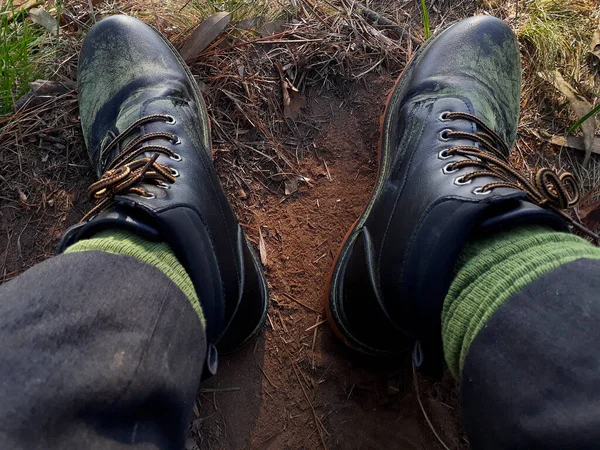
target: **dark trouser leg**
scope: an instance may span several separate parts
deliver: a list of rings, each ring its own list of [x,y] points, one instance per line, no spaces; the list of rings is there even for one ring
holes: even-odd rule
[[[203,366],[206,344],[202,325],[186,296],[158,269],[132,258],[101,252],[90,251],[59,256],[36,266],[0,288],[0,449],[118,449],[122,448],[151,449],[182,448]]]
[[[466,430],[474,449],[587,449],[600,448],[600,260],[579,259],[559,267],[545,274],[508,299],[492,316],[471,344],[462,373],[462,391]]]

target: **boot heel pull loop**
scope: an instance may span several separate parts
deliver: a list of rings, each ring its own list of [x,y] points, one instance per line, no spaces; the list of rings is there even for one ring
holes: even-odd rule
[[[218,352],[216,347],[212,344],[208,344],[206,353],[206,357],[202,376],[202,380],[205,380],[215,375],[216,375],[218,367]]]
[[[421,367],[423,363],[423,353],[421,347],[420,341],[416,341],[415,344],[412,355],[413,362],[415,367]]]

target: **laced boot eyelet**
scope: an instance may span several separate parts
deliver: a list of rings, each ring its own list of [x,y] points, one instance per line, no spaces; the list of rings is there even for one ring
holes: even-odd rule
[[[452,157],[452,155],[448,154],[448,150],[447,149],[441,150],[443,151],[438,152],[438,158],[442,160],[444,160],[448,159]]]
[[[462,178],[462,176],[460,177],[455,178],[454,183],[454,184],[459,186],[466,185],[472,183],[473,180],[471,179],[465,181],[463,176]]]
[[[443,167],[442,172],[445,174],[450,174],[458,171],[459,169],[454,167],[454,163],[451,163],[447,164]]]
[[[179,171],[173,168],[171,168],[169,167],[170,172],[173,177],[179,177],[180,175]]]
[[[173,135],[171,139],[171,141],[173,145],[177,145],[181,144],[181,141],[179,137],[175,135]]]
[[[483,188],[482,187],[478,187],[472,191],[473,194],[478,195],[489,195],[491,192],[491,190],[483,190]]]
[[[439,134],[439,139],[442,141],[448,141],[450,138],[449,133],[453,131],[450,129],[443,129]]]
[[[445,111],[441,113],[440,114],[438,117],[439,120],[443,122],[447,122],[452,120],[453,119],[448,118],[448,114],[450,114],[450,111]]]
[[[170,158],[171,159],[177,162],[178,162],[182,161],[182,157],[177,153],[173,153],[173,154],[169,156]]]
[[[155,185],[159,188],[167,190],[170,189],[170,185],[166,183],[162,182],[164,181],[160,181]]]
[[[166,124],[173,125],[177,123],[175,118],[173,116],[169,115],[167,115],[167,120],[165,122]]]

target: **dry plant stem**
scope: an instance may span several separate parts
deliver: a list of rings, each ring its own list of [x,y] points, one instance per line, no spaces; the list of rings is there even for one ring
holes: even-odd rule
[[[95,24],[96,20],[94,10],[93,2],[92,0],[88,0],[88,3],[90,16]]]
[[[323,311],[319,311],[301,302],[289,294],[285,293],[283,293],[284,296],[290,300],[319,315],[323,313]]]
[[[365,7],[357,3],[357,10],[367,19],[374,25],[383,25],[387,29],[397,34],[400,39],[406,31],[396,23],[372,10]],[[407,32],[411,41],[415,45],[419,45],[423,42]]]
[[[328,448],[325,442],[325,438],[324,437],[322,428],[324,429],[323,425],[319,419],[317,415],[314,407],[307,393],[305,388],[302,383],[302,382],[298,373],[299,370],[295,361],[292,360],[292,366],[295,374],[304,396],[308,403],[311,409],[317,430],[324,450]],[[291,355],[290,355],[286,348],[286,351],[291,360]]]
[[[426,421],[436,438],[445,450],[450,450],[449,448],[440,437],[437,432],[430,419],[422,403],[418,386],[418,381],[417,377],[416,366],[413,357],[412,364],[413,380],[417,398],[420,408]]]

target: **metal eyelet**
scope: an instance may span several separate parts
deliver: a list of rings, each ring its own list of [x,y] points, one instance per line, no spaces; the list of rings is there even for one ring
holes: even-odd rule
[[[170,189],[170,185],[161,181],[160,181],[155,185],[159,188],[167,190]]]
[[[173,145],[177,145],[181,144],[181,141],[179,137],[175,135],[173,135],[171,140]]]
[[[445,111],[441,113],[440,114],[438,117],[439,120],[443,122],[451,121],[451,119],[447,117],[450,112],[451,111]]]
[[[491,190],[483,190],[483,188],[482,187],[478,187],[472,191],[473,194],[478,195],[489,195],[491,192]]]
[[[176,124],[176,120],[173,116],[169,115],[167,115],[167,120],[164,122],[167,124],[172,125]]]
[[[154,199],[156,198],[155,194],[148,192],[142,196],[146,199]]]
[[[173,168],[169,168],[172,176],[175,177],[179,177],[180,175],[179,171]]]
[[[442,172],[445,174],[450,174],[458,171],[460,169],[456,168],[453,168],[454,163],[450,163],[448,164],[447,164],[443,167]]]
[[[438,152],[438,158],[442,160],[448,159],[452,157],[452,155],[449,155],[447,149],[441,150],[443,151]]]
[[[466,185],[472,183],[473,179],[470,179],[466,181],[464,181],[464,177],[457,177],[456,179],[455,177],[454,184],[456,185],[463,186],[461,185]]]
[[[439,139],[442,141],[448,141],[450,138],[448,134],[453,131],[450,129],[443,129],[439,134]]]
[[[177,153],[172,153],[174,154],[170,155],[170,159],[171,159],[178,162],[181,161],[182,161],[182,157]]]

